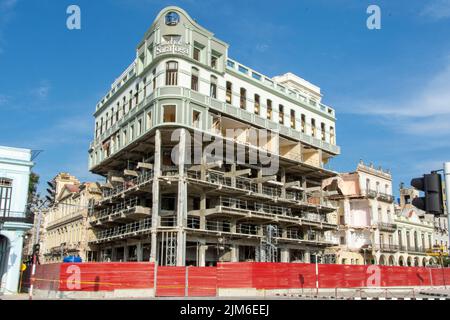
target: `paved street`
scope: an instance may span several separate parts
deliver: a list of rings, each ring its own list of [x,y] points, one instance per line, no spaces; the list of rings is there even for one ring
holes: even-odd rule
[[[268,295],[260,297],[217,297],[215,298],[207,297],[207,299],[222,300],[309,300],[323,299],[328,300],[415,300],[450,300],[450,288],[438,287],[434,288],[403,288],[381,289],[351,289],[329,290],[320,290],[318,295],[315,290],[304,290],[303,293],[290,294]],[[202,300],[206,298],[202,297],[159,297],[157,298],[115,298],[110,300],[177,300],[181,299],[192,300]],[[17,294],[15,295],[0,295],[0,300],[29,300],[28,294]],[[45,298],[33,297],[33,300],[46,300]],[[67,301],[72,299],[63,299]]]

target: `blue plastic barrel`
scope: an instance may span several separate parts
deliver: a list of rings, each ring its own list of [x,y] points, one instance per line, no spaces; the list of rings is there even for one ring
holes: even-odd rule
[[[63,259],[64,264],[65,263],[78,263],[82,262],[82,260],[80,256],[68,256]]]

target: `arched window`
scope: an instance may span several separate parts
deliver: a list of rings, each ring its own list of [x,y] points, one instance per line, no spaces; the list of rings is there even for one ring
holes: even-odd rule
[[[5,177],[0,177],[0,218],[1,216],[5,217],[9,216],[11,206],[12,184],[12,179],[4,178]]]
[[[177,84],[178,64],[176,61],[170,61],[166,63],[166,85],[169,86],[176,86]]]

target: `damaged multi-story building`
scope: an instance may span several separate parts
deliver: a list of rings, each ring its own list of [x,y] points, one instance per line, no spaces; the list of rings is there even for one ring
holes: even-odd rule
[[[228,57],[228,45],[198,24],[183,10],[177,7],[167,7],[160,12],[138,45],[136,59],[113,83],[110,90],[98,104],[95,111],[95,136],[89,150],[90,171],[105,177],[105,182],[101,184],[103,195],[90,214],[89,221],[95,235],[89,242],[99,261],[154,261],[161,265],[213,265],[222,261],[256,261],[313,262],[324,253],[324,249],[337,243],[327,235],[338,226],[330,219],[336,211],[321,189],[322,180],[335,176],[336,172],[327,169],[328,161],[341,152],[336,144],[335,111],[322,103],[320,88],[291,73],[275,77],[268,77]]]

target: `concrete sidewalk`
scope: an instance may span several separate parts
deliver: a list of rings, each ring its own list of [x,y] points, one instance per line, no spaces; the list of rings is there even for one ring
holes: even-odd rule
[[[10,294],[4,295],[0,294],[0,300],[27,300],[29,299],[29,295],[26,293],[21,293],[19,294]]]

